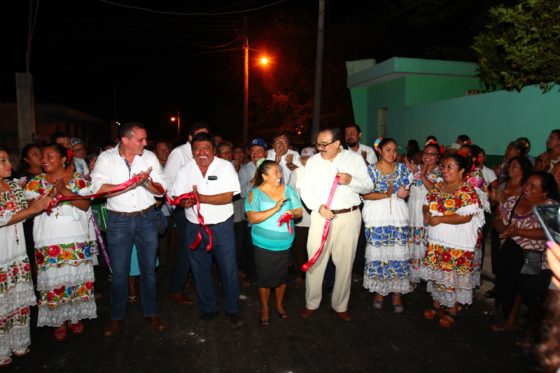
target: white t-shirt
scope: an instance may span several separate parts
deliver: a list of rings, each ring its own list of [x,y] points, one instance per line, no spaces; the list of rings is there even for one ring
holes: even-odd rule
[[[238,177],[234,167],[229,161],[215,157],[209,167],[204,177],[194,159],[179,169],[173,183],[171,190],[172,196],[178,196],[192,191],[195,184],[199,193],[203,195],[214,195],[231,192],[235,195],[240,193],[240,186]],[[206,224],[217,224],[225,221],[232,216],[234,212],[232,202],[223,205],[201,204],[200,211]],[[194,224],[198,224],[196,205],[191,208],[185,208],[186,217],[188,221]]]
[[[487,185],[490,185],[493,181],[497,180],[497,177],[494,171],[491,169],[485,166],[484,165],[481,171],[484,179]]]

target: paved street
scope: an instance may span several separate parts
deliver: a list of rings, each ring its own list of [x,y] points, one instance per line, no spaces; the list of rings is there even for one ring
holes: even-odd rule
[[[129,307],[126,323],[118,336],[111,338],[103,338],[103,328],[109,316],[108,287],[105,274],[99,277],[98,286],[104,295],[98,302],[99,319],[86,322],[85,335],[71,336],[64,342],[54,342],[50,329],[32,327],[32,352],[30,356],[15,360],[13,365],[4,371],[125,372],[394,372],[528,372],[534,364],[515,345],[521,334],[494,334],[488,329],[494,320],[494,309],[489,301],[478,295],[474,305],[457,318],[456,326],[447,330],[440,328],[436,320],[428,321],[423,318],[422,311],[431,304],[423,286],[404,298],[406,309],[403,315],[394,315],[388,302],[382,311],[374,310],[371,296],[355,280],[350,301],[350,310],[354,318],[352,322],[344,322],[335,317],[325,299],[318,313],[311,319],[303,319],[298,315],[304,306],[304,287],[297,289],[290,283],[285,304],[291,317],[286,320],[271,316],[271,325],[265,328],[258,323],[259,307],[255,288],[242,289],[242,324],[233,326],[223,313],[209,323],[199,321],[197,306],[177,306],[163,296],[168,272],[164,269],[159,271],[159,301],[162,318],[169,328],[159,336],[145,324],[139,304]],[[189,295],[194,296],[194,291],[189,287]]]

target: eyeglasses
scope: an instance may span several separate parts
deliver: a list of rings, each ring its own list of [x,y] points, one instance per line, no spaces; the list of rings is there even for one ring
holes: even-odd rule
[[[320,144],[322,143],[314,143],[315,147],[319,148],[323,148],[323,149],[330,145],[334,143],[339,140],[335,140],[333,141],[332,141],[328,143]]]
[[[436,156],[440,154],[433,152],[432,152],[423,152],[424,155],[429,156]]]

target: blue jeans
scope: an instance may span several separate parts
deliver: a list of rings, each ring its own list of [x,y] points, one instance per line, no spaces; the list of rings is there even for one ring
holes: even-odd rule
[[[187,220],[185,214],[185,210],[182,208],[177,208],[172,215],[176,226],[177,244],[177,248],[173,272],[171,277],[170,288],[170,293],[175,293],[182,292],[186,284],[191,266],[188,255],[188,251],[190,251],[190,245],[192,241],[187,241],[186,232]]]
[[[107,234],[108,244],[112,270],[111,297],[111,320],[124,320],[126,311],[128,292],[128,282],[132,245],[136,244],[138,261],[140,269],[141,293],[141,300],[145,317],[157,315],[156,292],[156,276],[155,272],[158,241],[158,217],[153,207],[145,213],[137,216],[125,216],[109,211],[108,215]]]
[[[208,238],[205,232],[201,228],[202,236],[202,241],[199,247],[194,250],[188,249],[191,268],[196,284],[198,302],[200,311],[204,313],[214,313],[218,311],[216,295],[213,284],[212,273],[213,257],[216,261],[225,295],[224,309],[227,314],[239,314],[239,289],[237,273],[235,239],[233,224],[233,217],[230,218],[224,222],[210,226],[213,236],[213,249],[209,252],[205,249],[208,242]],[[193,242],[199,231],[199,225],[187,221],[187,242]]]

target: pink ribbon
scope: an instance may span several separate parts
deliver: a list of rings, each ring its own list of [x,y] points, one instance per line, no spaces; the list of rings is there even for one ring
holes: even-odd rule
[[[315,263],[318,259],[322,252],[326,242],[330,228],[331,220],[326,219],[323,229],[321,241],[320,245],[318,249],[310,260],[306,263],[302,265],[301,270],[306,273]],[[340,177],[337,175],[334,180],[329,194],[327,202],[325,206],[328,210],[331,204],[337,187],[339,182]]]
[[[282,214],[278,220],[278,225],[279,227],[283,225],[281,224],[287,224],[288,231],[290,234],[294,234],[293,233],[292,227],[290,223],[293,218],[293,216],[291,213],[287,212],[283,214]]]

